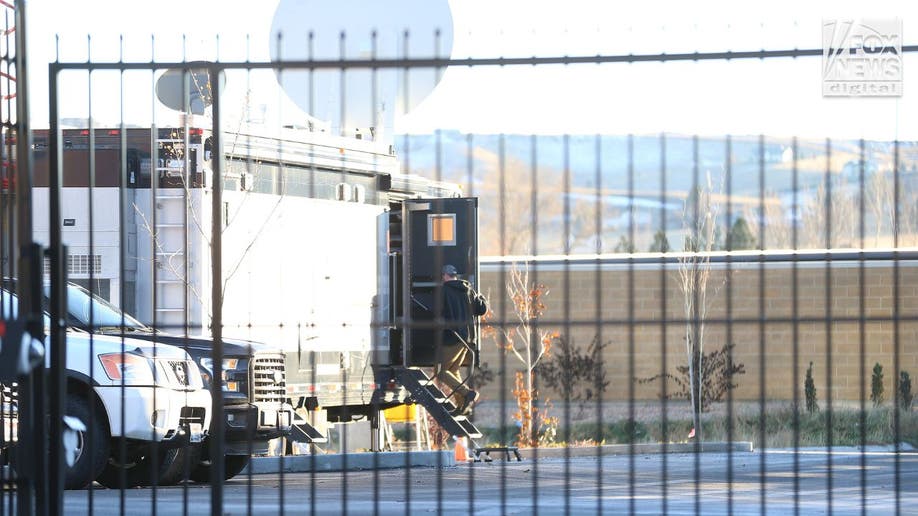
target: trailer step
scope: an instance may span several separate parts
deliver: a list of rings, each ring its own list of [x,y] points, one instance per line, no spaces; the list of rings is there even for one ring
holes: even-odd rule
[[[394,371],[399,381],[408,391],[415,402],[425,407],[430,415],[451,435],[467,437],[473,440],[483,437],[481,433],[464,415],[453,416],[451,412],[456,408],[432,382],[425,372],[419,369],[398,367]]]
[[[411,375],[423,385],[436,402],[440,404],[450,413],[456,409],[456,407],[443,391],[434,383],[432,379],[427,376],[425,372],[419,369],[409,369]]]
[[[448,404],[449,406],[446,410],[451,411],[455,409],[455,406],[445,394],[435,385],[435,384],[431,383],[426,385],[427,390],[437,403],[444,405]]]
[[[472,422],[465,418],[465,416],[458,416],[457,421],[461,427],[465,430],[467,436],[471,439],[478,439],[482,437],[482,433],[476,428]]]
[[[328,438],[320,433],[317,429],[312,426],[307,422],[302,420],[295,420],[290,432],[288,439],[296,442],[311,443],[328,443]]]

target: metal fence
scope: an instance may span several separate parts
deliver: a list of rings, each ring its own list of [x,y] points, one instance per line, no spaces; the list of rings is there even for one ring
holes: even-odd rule
[[[392,84],[408,107],[415,76],[435,82],[449,70],[609,69],[654,62],[666,71],[672,64],[813,59],[821,50],[470,59],[379,57],[370,56],[271,61],[55,62],[49,68],[49,129],[30,129],[21,79],[15,101],[3,104],[3,355],[17,367],[4,371],[2,513],[477,512],[907,512],[916,499],[918,438],[910,375],[918,371],[918,211],[918,147],[914,142],[768,136],[688,136],[673,134],[472,135],[444,127],[429,134],[393,134],[381,94]],[[452,321],[444,275],[462,278],[486,297],[490,309],[472,327]],[[263,106],[256,99],[273,80],[305,94],[297,101],[309,113],[331,104],[336,124],[303,115],[301,124],[272,119],[264,112],[293,110],[275,85]],[[457,387],[442,368],[465,379]]]

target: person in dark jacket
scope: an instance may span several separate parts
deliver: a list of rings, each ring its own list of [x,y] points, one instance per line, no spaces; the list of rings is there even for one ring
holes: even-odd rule
[[[438,360],[435,377],[452,391],[451,396],[456,406],[455,415],[466,413],[472,404],[477,401],[479,394],[463,383],[459,371],[468,351],[474,348],[477,336],[475,332],[474,317],[484,315],[488,308],[485,298],[473,288],[469,282],[461,279],[455,266],[448,264],[442,267],[443,292],[442,315],[444,326],[441,346],[437,354]]]

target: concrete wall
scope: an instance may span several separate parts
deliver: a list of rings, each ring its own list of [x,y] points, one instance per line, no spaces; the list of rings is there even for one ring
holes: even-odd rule
[[[804,374],[811,360],[814,364],[814,376],[821,403],[826,399],[829,379],[834,400],[860,400],[862,385],[869,399],[871,371],[875,362],[882,363],[887,401],[893,397],[894,355],[898,344],[900,368],[918,377],[918,261],[899,261],[898,273],[892,262],[879,260],[862,263],[855,261],[826,261],[749,263],[713,263],[709,281],[706,350],[719,349],[727,341],[735,343],[734,360],[745,365],[746,373],[737,377],[736,400],[760,399],[791,400],[796,390],[802,401]],[[637,385],[630,380],[671,371],[686,362],[685,339],[686,319],[677,263],[644,263],[630,267],[621,260],[537,263],[530,266],[530,279],[549,288],[541,327],[558,331],[585,347],[597,334],[609,344],[603,358],[610,384],[604,398],[611,400],[628,400],[633,385],[635,399],[657,399],[661,383]],[[504,288],[511,266],[506,262],[486,262],[482,265],[481,288],[490,295],[496,323],[515,324]],[[493,339],[484,338],[481,361],[498,370],[502,357]],[[498,397],[500,377],[483,389],[486,396]],[[520,369],[517,359],[507,354],[506,370]],[[864,377],[861,372],[861,347],[864,353]],[[634,372],[629,371],[629,356],[634,358]],[[513,373],[507,375],[506,386],[512,386]],[[898,326],[894,323],[898,293]],[[759,386],[764,376],[764,393]]]

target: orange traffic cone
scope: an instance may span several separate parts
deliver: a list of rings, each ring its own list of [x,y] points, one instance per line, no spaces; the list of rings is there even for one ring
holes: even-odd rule
[[[455,446],[454,451],[454,457],[456,464],[466,463],[469,460],[467,451],[464,442],[465,438],[461,437],[457,437]]]

